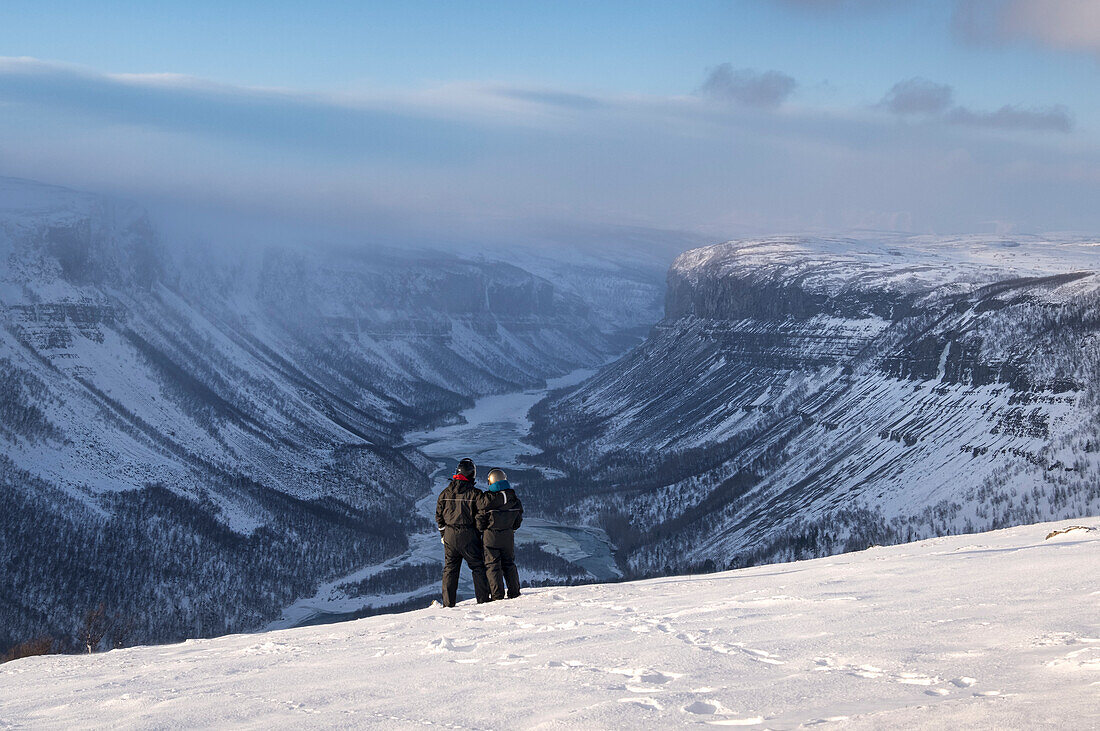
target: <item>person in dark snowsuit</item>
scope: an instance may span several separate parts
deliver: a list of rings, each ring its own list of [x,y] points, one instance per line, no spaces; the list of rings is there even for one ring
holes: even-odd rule
[[[515,551],[514,532],[521,526],[523,510],[521,503],[502,469],[492,469],[488,475],[489,489],[482,493],[479,499],[477,519],[477,527],[482,532],[487,578],[492,600],[505,599],[505,585],[507,585],[507,599],[520,596],[519,574],[515,562]]]
[[[464,559],[471,570],[477,604],[490,601],[485,568],[481,535],[476,524],[479,501],[482,493],[475,485],[476,467],[470,458],[461,460],[449,484],[440,494],[437,501],[436,520],[444,546],[444,563],[442,579],[442,603],[446,608],[455,606],[461,564]]]

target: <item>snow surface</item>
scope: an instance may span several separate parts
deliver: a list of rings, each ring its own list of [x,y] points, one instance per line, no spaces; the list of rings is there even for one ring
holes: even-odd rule
[[[615,584],[531,590],[517,600],[478,606],[468,601],[451,611],[439,607],[330,625],[114,651],[102,655],[29,658],[0,666],[0,728],[277,726],[415,728],[506,728],[521,727],[646,728],[703,724],[765,728],[1097,728],[1100,716],[1100,521],[1090,519],[1010,528],[990,533],[943,538],[802,562],[707,575]],[[1045,538],[1073,524],[1085,528]]]
[[[1100,243],[1093,239],[1077,237],[1014,236],[1010,239],[980,235],[952,237],[895,235],[871,239],[851,239],[808,237],[783,237],[727,242],[688,251],[678,257],[671,268],[686,275],[711,268],[728,273],[751,269],[764,272],[782,269],[789,278],[795,270],[804,275],[799,284],[808,290],[834,293],[843,285],[850,284],[903,291],[955,283],[970,286],[989,278],[1044,276],[1073,272],[1092,272],[1100,269]]]

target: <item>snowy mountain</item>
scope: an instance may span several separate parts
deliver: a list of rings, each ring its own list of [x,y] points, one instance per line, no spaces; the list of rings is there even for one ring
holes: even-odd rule
[[[1094,728],[1099,724],[1100,624],[1095,577],[1100,558],[1100,533],[1093,518],[1068,532],[1046,537],[1072,524],[1031,525],[982,534],[937,539],[785,565],[618,584],[532,590],[515,600],[445,610],[439,607],[339,624],[114,651],[98,655],[34,657],[0,665],[0,717],[7,726],[247,727],[646,728],[704,725],[779,729],[814,728]]]
[[[404,433],[449,419],[479,396],[542,385],[546,378],[604,362],[628,343],[628,333],[659,317],[660,284],[657,270],[602,261],[599,276],[607,292],[632,292],[632,309],[621,316],[598,310],[600,291],[581,297],[591,273],[563,252],[552,281],[505,260],[435,251],[217,240],[201,244],[165,239],[141,208],[101,197],[5,178],[0,188],[0,497],[0,648],[35,635],[71,636],[87,611],[103,603],[130,626],[129,641],[152,641],[255,628],[277,617],[282,608],[331,579],[400,554],[423,520],[413,509],[436,465],[412,448],[398,448]]]
[[[529,487],[544,511],[605,528],[631,574],[648,575],[823,555],[884,543],[1100,512],[1100,423],[1096,407],[1100,393],[1100,246],[1090,241],[898,238],[885,240],[775,239],[721,244],[684,253],[669,271],[665,317],[642,345],[580,386],[534,407],[535,441],[547,451],[534,459],[547,475]]]

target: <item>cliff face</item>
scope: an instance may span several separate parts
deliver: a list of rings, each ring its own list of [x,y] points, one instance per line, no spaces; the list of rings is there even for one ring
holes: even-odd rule
[[[1085,242],[908,239],[885,243],[831,240],[775,240],[725,244],[687,252],[670,269],[665,318],[642,345],[584,385],[539,406],[533,415],[544,466],[567,471],[566,478],[542,480],[537,493],[548,506],[606,525],[630,570],[645,573],[823,554],[883,542],[1100,511],[1096,452],[1100,431],[1095,410],[1100,316],[1100,256]]]
[[[259,627],[321,582],[404,551],[430,463],[412,450],[395,448],[404,433],[462,409],[476,396],[541,384],[547,376],[601,363],[621,348],[621,332],[636,323],[607,322],[583,299],[508,261],[470,258],[443,252],[234,245],[182,246],[162,240],[141,209],[63,189],[0,178],[0,504],[0,648],[36,635],[71,636],[86,612],[101,603],[133,625],[128,642],[161,640]],[[648,292],[651,314],[659,307],[659,284],[623,270],[607,276]]]

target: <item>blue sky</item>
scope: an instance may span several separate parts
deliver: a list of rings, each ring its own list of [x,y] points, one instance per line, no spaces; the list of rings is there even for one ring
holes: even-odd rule
[[[679,2],[233,2],[64,2],[5,0],[0,18],[0,174],[255,210],[271,209],[368,228],[379,219],[416,221],[428,234],[536,220],[573,224],[651,226],[720,235],[878,227],[930,232],[1080,229],[1100,232],[1100,53],[1100,3],[1084,0],[691,0]]]
[[[1022,94],[1034,103],[1065,103],[1083,95],[1095,112],[1100,95],[1083,93],[1097,81],[1097,64],[1031,47],[1001,48],[962,43],[951,30],[957,3],[938,0],[894,3],[897,7],[846,11],[829,2],[783,2],[760,0],[548,2],[282,2],[64,2],[5,0],[0,40],[5,55],[69,62],[108,72],[180,73],[227,83],[334,91],[419,87],[454,81],[488,81],[569,88],[608,93],[675,94],[689,90],[705,68],[725,61],[740,66],[780,69],[806,82],[805,96],[851,103],[878,99],[883,88],[903,77],[922,76],[951,82],[976,101],[994,103]]]

